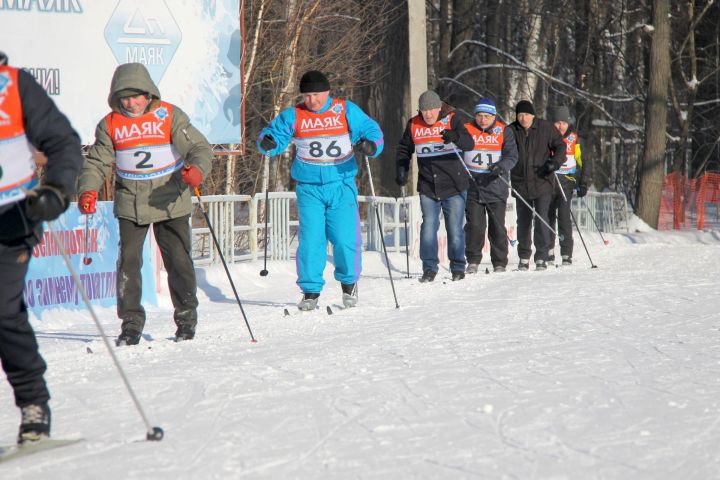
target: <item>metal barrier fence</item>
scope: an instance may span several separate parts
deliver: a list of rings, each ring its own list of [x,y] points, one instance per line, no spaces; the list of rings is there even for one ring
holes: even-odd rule
[[[253,260],[262,257],[265,245],[265,210],[268,210],[268,258],[272,260],[288,260],[292,258],[297,247],[297,236],[299,225],[295,192],[270,192],[266,208],[264,192],[253,195],[215,195],[202,197],[209,218],[215,231],[224,256],[230,262]],[[391,197],[376,197],[375,202],[380,210],[386,246],[389,252],[405,252],[406,245],[415,243],[422,215],[416,197],[408,197],[406,206],[402,200]],[[627,231],[629,215],[627,200],[623,194],[589,192],[585,198],[572,200],[572,208],[581,229],[596,231],[595,225],[587,212],[591,212],[603,232]],[[204,218],[196,207],[191,217],[192,235],[192,257],[197,266],[218,263],[220,259]],[[380,231],[374,212],[372,197],[358,196],[362,230],[363,248],[370,251],[381,251]],[[407,239],[405,233],[405,218],[408,224]],[[193,204],[197,204],[197,198],[193,198]]]
[[[597,231],[595,221],[602,232],[628,232],[629,219],[632,213],[628,208],[628,203],[624,194],[611,192],[588,192],[586,196],[582,198],[573,197],[571,207],[573,212],[578,223],[579,228],[591,231]],[[594,218],[595,223],[591,217],[590,212]]]

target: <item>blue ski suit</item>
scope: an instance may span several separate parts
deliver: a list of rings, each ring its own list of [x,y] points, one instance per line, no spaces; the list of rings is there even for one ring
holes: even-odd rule
[[[320,293],[324,285],[323,273],[327,258],[327,241],[332,242],[335,267],[334,278],[344,284],[355,284],[361,273],[362,238],[357,198],[358,192],[354,179],[359,169],[352,147],[362,139],[376,143],[377,150],[372,157],[380,155],[384,145],[382,132],[378,124],[359,107],[350,101],[329,97],[326,104],[319,111],[311,111],[301,103],[283,111],[265,128],[260,132],[257,142],[259,152],[272,156],[281,154],[293,140],[296,146],[296,152],[291,168],[291,176],[297,182],[296,191],[299,216],[299,243],[296,257],[297,283],[304,293]],[[260,141],[265,135],[269,135],[277,142],[277,147],[266,152],[260,145]]]

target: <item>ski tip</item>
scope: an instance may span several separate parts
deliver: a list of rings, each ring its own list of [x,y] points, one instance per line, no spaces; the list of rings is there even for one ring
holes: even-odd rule
[[[284,316],[289,316],[290,314],[287,308],[285,308],[284,311]]]
[[[485,274],[489,274],[490,273],[489,268],[486,267]]]
[[[327,306],[326,309],[328,315],[332,315],[333,313],[333,312],[330,306]]]
[[[91,354],[93,353],[92,349],[90,347],[86,347],[86,353]]]

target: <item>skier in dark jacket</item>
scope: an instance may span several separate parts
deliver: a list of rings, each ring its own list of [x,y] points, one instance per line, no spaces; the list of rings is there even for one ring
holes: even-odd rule
[[[509,191],[508,184],[508,174],[517,162],[518,154],[514,136],[507,126],[496,118],[496,106],[493,100],[485,98],[479,100],[475,107],[475,121],[464,124],[474,141],[474,150],[463,153],[467,169],[472,172],[473,178],[468,193],[465,230],[466,240],[467,273],[477,273],[482,258],[486,229],[490,243],[490,255],[494,272],[505,272],[508,260],[508,237],[505,225],[505,215]]]
[[[417,155],[419,172],[417,188],[419,193],[423,218],[420,235],[420,255],[424,269],[420,282],[433,282],[439,268],[437,231],[439,227],[439,214],[443,211],[448,239],[448,254],[453,281],[464,279],[465,266],[463,221],[469,177],[459,156],[465,151],[472,150],[473,142],[465,127],[462,119],[447,105],[443,103],[435,91],[428,90],[419,97],[419,113],[409,120],[396,151],[396,183],[403,187],[407,182],[410,162],[413,152]]]
[[[536,118],[533,104],[525,99],[516,105],[516,121],[509,126],[515,137],[518,149],[518,162],[511,172],[511,180],[514,191],[513,196],[520,196],[531,205],[533,209],[527,207],[521,199],[516,202],[517,210],[517,228],[518,254],[520,258],[519,270],[528,270],[533,240],[535,245],[535,254],[534,258],[537,270],[546,270],[551,232],[545,223],[549,223],[548,214],[554,186],[554,173],[565,160],[564,150],[565,144],[555,127],[547,120]],[[534,215],[532,210],[546,222],[536,220],[533,233],[531,229]]]
[[[14,391],[15,403],[21,410],[22,418],[17,441],[21,444],[42,440],[50,435],[50,410],[48,406],[49,394],[44,378],[46,365],[38,350],[38,344],[28,318],[23,292],[32,248],[38,243],[42,230],[42,222],[56,219],[65,211],[75,190],[75,183],[82,161],[80,140],[67,119],[57,108],[48,95],[29,73],[7,65],[7,57],[0,51],[0,227],[0,276],[4,284],[0,292],[0,357],[5,374]],[[43,183],[39,185],[35,170],[35,148],[47,157]]]
[[[556,180],[549,212],[550,225],[554,226],[557,219],[557,230],[560,237],[560,251],[563,265],[568,266],[572,264],[573,245],[574,247],[571,212],[571,202],[573,194],[576,190],[579,198],[586,196],[590,175],[589,163],[582,158],[581,141],[577,133],[569,128],[570,120],[570,113],[568,107],[560,106],[555,111],[552,118],[555,127],[561,135],[566,146],[565,153],[565,161],[555,173]],[[554,263],[554,258],[555,235],[551,233],[551,240],[548,261]]]

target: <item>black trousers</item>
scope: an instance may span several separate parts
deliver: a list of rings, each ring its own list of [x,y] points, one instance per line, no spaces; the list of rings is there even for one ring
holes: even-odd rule
[[[0,242],[0,277],[3,283],[0,293],[0,358],[4,372],[14,391],[16,406],[21,407],[31,404],[48,402],[50,396],[44,378],[46,365],[40,354],[34,332],[28,320],[27,309],[22,295],[31,252],[31,245],[24,240]]]
[[[154,235],[161,252],[164,265],[168,275],[168,284],[174,309],[174,319],[177,326],[184,326],[194,329],[197,323],[197,310],[198,302],[196,294],[197,289],[195,273],[191,255],[189,215],[160,222],[153,223]],[[141,269],[142,265],[142,247],[150,225],[139,225],[128,219],[119,218],[119,230],[120,234],[119,253],[117,264],[117,313],[122,322],[122,328],[142,332],[145,322],[145,311],[141,303],[142,289]]]
[[[499,201],[486,204],[482,203],[476,192],[469,192],[466,207],[466,221],[465,228],[466,252],[467,264],[479,264],[482,259],[482,251],[485,244],[486,228],[490,246],[490,256],[493,267],[501,266],[506,268],[508,261],[508,240],[505,222],[506,202]]]
[[[542,221],[535,219],[531,209],[527,207],[523,201],[518,198],[516,202],[517,212],[517,228],[518,254],[521,259],[529,259],[531,255],[533,241],[535,246],[535,254],[534,259],[536,263],[541,260],[547,261],[548,253],[550,246],[551,231]],[[550,192],[534,199],[525,199],[534,208],[536,213],[550,225],[548,216],[550,203],[552,198]]]
[[[573,237],[573,228],[571,214],[570,210],[572,197],[576,184],[575,180],[564,175],[558,175],[557,178],[566,197],[564,197],[557,182],[555,186],[549,212],[550,225],[554,227],[557,220],[557,231],[560,237],[559,241],[561,256],[568,256],[572,257],[574,244]],[[551,232],[549,255],[553,255],[555,244],[555,235]]]

